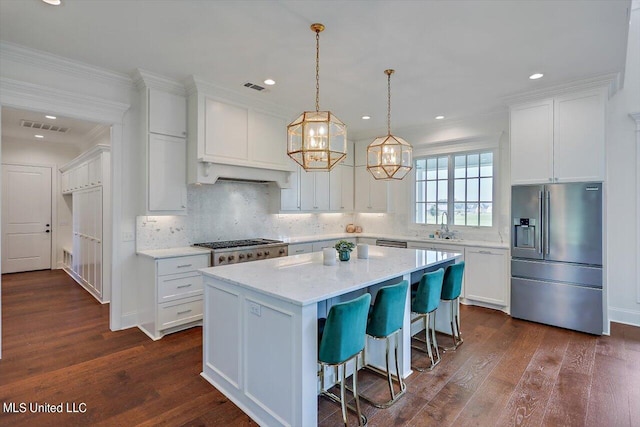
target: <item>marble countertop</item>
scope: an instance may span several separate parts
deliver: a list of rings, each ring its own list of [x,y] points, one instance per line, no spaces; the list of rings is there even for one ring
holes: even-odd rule
[[[213,267],[200,270],[204,275],[246,288],[303,306],[321,301],[375,284],[457,258],[460,254],[435,251],[403,249],[369,246],[369,259],[358,259],[354,250],[349,262],[336,261],[335,265],[323,265],[323,252],[317,252],[245,263]]]
[[[137,251],[137,254],[155,259],[171,258],[188,256],[195,255],[200,255],[204,254],[208,255],[212,252],[209,249],[197,247],[177,247],[179,248],[158,249]]]
[[[414,236],[390,235],[367,233],[343,233],[339,234],[318,235],[310,236],[304,236],[280,239],[286,243],[293,244],[307,243],[328,240],[335,240],[349,238],[364,238],[383,239],[403,241],[419,243],[434,243],[461,246],[470,246],[487,248],[506,249],[510,247],[509,243],[490,241],[469,240],[461,239],[444,239],[424,237]]]

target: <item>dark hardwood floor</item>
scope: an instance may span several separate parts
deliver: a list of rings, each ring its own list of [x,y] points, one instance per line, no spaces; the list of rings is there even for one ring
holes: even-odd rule
[[[150,425],[183,426],[248,426],[256,424],[200,376],[202,360],[201,328],[194,328],[154,342],[136,328],[112,333],[108,327],[108,306],[102,306],[62,271],[43,271],[2,276],[3,357],[0,361],[0,426],[84,426],[93,425],[116,426]],[[408,392],[397,404],[385,410],[362,404],[371,426],[483,426],[506,425],[581,426],[640,426],[640,328],[613,323],[611,337],[597,337],[513,319],[493,310],[462,306],[462,331],[465,342],[457,351],[444,354],[442,363],[430,372],[415,372],[407,381]],[[86,408],[86,412],[64,413],[18,413],[6,412],[8,403],[23,403],[73,404],[77,410]],[[340,414],[337,406],[322,399],[318,402],[320,426],[340,426]],[[384,388],[384,382],[363,372],[360,385],[371,395]],[[426,363],[420,354],[414,352],[414,363]]]

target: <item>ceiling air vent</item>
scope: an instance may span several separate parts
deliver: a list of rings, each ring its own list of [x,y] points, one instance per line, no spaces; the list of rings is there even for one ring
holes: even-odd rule
[[[265,88],[256,84],[248,82],[244,84],[244,88],[245,87],[256,90],[257,91],[261,91],[265,90]]]
[[[51,132],[65,133],[69,131],[69,127],[63,127],[50,124],[33,121],[27,120],[21,120],[21,127],[42,130],[53,131]]]

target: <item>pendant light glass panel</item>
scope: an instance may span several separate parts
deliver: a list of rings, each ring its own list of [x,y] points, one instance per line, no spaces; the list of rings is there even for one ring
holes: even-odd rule
[[[367,168],[375,179],[396,179],[401,180],[409,173],[412,168],[412,148],[410,144],[403,139],[399,137],[391,135],[386,135],[375,139],[367,148]]]
[[[307,111],[302,114],[288,126],[288,155],[307,171],[328,171],[345,158],[347,147],[347,137],[345,124],[329,111]]]
[[[299,117],[287,126],[287,154],[306,171],[329,171],[346,157],[347,147],[347,133],[345,124],[329,111],[319,111],[319,33],[325,29],[324,25],[316,23],[311,25],[311,30],[316,33],[316,111],[304,111]]]

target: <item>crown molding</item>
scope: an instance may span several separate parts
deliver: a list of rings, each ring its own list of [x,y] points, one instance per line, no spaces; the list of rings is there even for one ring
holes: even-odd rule
[[[137,90],[141,90],[145,88],[152,88],[182,96],[186,95],[185,85],[181,83],[152,72],[141,69],[137,69],[130,75],[134,85]]]
[[[96,124],[92,129],[85,134],[85,137],[90,141],[95,141],[105,134],[107,134],[111,131],[109,127],[102,124]]]
[[[635,120],[638,132],[639,130],[640,132],[640,112],[636,112],[638,113],[630,113],[629,115]]]
[[[596,88],[607,87],[609,99],[621,88],[620,80],[621,78],[621,72],[607,74],[586,79],[578,80],[559,85],[552,86],[545,88],[508,96],[501,98],[506,105],[510,105],[542,99],[564,94]]]
[[[87,118],[87,112],[90,111],[92,116],[90,120],[95,121],[95,116],[101,117],[100,122],[109,124],[122,122],[124,113],[129,109],[130,105],[122,103],[56,89],[45,86],[28,83],[7,78],[0,77],[0,105],[38,111],[51,111],[51,106],[54,105],[57,113],[61,115],[82,119]]]
[[[111,152],[111,146],[104,144],[99,144],[92,147],[86,151],[82,153],[75,158],[59,168],[60,172],[64,172],[77,166],[94,157],[104,152]]]
[[[32,66],[49,71],[61,73],[110,85],[118,86],[128,90],[132,89],[132,82],[130,77],[125,74],[123,74],[97,67],[38,50],[23,47],[19,45],[2,41],[0,44],[0,63],[8,60]]]

